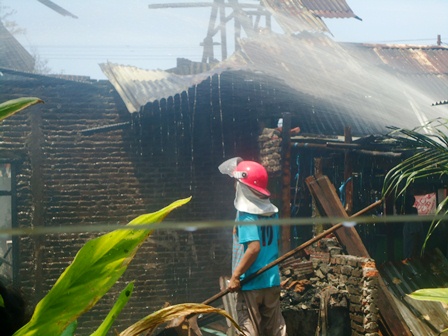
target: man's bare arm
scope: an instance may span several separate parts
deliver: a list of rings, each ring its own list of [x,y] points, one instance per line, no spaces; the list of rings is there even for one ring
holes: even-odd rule
[[[256,259],[260,251],[260,243],[257,239],[257,241],[253,241],[249,242],[246,250],[239,263],[235,269],[230,280],[228,288],[232,292],[241,289],[240,280],[240,276],[246,272]]]

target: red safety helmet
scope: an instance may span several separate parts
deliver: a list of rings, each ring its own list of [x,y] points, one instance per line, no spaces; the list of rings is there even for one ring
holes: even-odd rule
[[[255,190],[268,197],[271,195],[267,188],[268,180],[268,175],[266,169],[260,164],[256,162],[252,161],[241,161],[237,166],[233,173],[233,177],[237,179],[242,183]]]

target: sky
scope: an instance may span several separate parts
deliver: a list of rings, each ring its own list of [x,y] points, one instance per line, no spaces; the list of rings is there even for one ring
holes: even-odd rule
[[[210,14],[210,8],[190,8],[148,9],[149,4],[192,2],[199,2],[195,0],[55,0],[52,1],[76,15],[77,19],[56,13],[36,0],[0,0],[0,4],[15,13],[8,18],[16,22],[26,33],[15,36],[29,52],[43,62],[52,73],[60,74],[89,76],[93,79],[106,79],[98,64],[108,61],[152,70],[176,67],[176,58],[181,57],[200,62],[202,55],[202,48],[200,44],[206,35]],[[333,40],[344,42],[417,44],[436,45],[437,35],[441,35],[442,45],[448,47],[448,0],[346,0],[353,12],[363,20],[352,19],[324,19],[333,36]],[[256,4],[256,0],[240,0],[240,2]],[[215,48],[215,54],[220,56],[220,50]],[[230,49],[233,44],[229,41]]]

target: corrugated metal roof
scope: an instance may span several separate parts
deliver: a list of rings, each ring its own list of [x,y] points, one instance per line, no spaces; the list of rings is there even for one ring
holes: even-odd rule
[[[448,48],[436,48],[401,46],[392,47],[388,46],[356,44],[340,44],[322,35],[302,34],[298,36],[276,35],[267,34],[253,39],[241,40],[241,50],[209,71],[198,75],[186,76],[179,76],[161,71],[149,71],[109,63],[102,66],[103,71],[117,89],[131,112],[138,111],[145,103],[173,96],[197,84],[213,75],[229,71],[244,71],[277,79],[290,89],[285,89],[284,98],[288,95],[293,99],[301,99],[301,103],[311,114],[305,122],[310,125],[321,125],[318,130],[302,128],[305,133],[329,132],[334,124],[344,123],[360,134],[372,134],[388,126],[412,128],[440,116],[448,116],[448,105],[430,106],[433,102],[445,99],[448,92],[448,74],[444,71],[448,65]],[[400,67],[400,58],[405,64]],[[244,95],[244,91],[235,93]]]
[[[321,17],[328,18],[355,18],[360,19],[352,10],[348,5],[345,0],[302,0],[303,5],[317,15]]]
[[[386,68],[393,72],[403,81],[420,91],[428,94],[428,99],[434,99],[429,103],[434,107],[438,107],[433,103],[445,100],[448,96],[448,90],[446,84],[448,80],[448,48],[439,46],[392,45],[374,44],[356,44],[346,43],[343,47],[351,53],[353,52],[373,65],[379,67]]]
[[[424,257],[416,259],[410,259],[400,262],[388,262],[380,267],[380,271],[386,284],[397,300],[398,306],[401,313],[414,335],[437,335],[448,326],[447,308],[438,302],[422,301],[418,301],[406,296],[412,292],[424,288],[445,288],[448,283],[448,261],[438,249],[428,252]]]
[[[305,31],[320,32],[330,32],[328,28],[321,18],[354,18],[361,19],[355,15],[345,0],[262,0],[263,4],[283,29],[288,33],[296,33]]]
[[[356,44],[346,43],[343,48],[355,51],[365,57],[371,62],[378,65],[382,64],[386,65],[396,71],[408,74],[448,74],[448,53],[446,47],[438,46],[396,45],[374,44]]]
[[[35,60],[18,41],[13,37],[0,20],[0,67],[26,72],[34,72]]]
[[[303,4],[301,0],[262,0],[263,4],[266,8],[273,16],[278,23],[286,33],[296,33],[305,31],[322,32],[330,32],[328,28],[320,17]]]
[[[175,95],[175,94],[180,93],[197,84],[216,73],[216,70],[206,72],[193,75],[179,75],[160,70],[146,70],[131,66],[121,65],[109,62],[100,64],[101,69],[106,76],[115,88],[123,100],[129,112],[133,113],[139,111],[141,107],[148,103]]]

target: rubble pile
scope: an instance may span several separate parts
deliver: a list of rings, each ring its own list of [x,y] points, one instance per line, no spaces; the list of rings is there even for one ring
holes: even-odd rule
[[[342,250],[335,236],[321,240],[306,250],[306,257],[287,260],[281,265],[282,286],[281,301],[282,310],[289,330],[297,332],[301,335],[315,335],[317,330],[326,330],[328,335],[378,336],[378,310],[374,302],[377,294],[377,282],[378,272],[372,259],[341,254]]]

